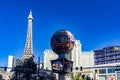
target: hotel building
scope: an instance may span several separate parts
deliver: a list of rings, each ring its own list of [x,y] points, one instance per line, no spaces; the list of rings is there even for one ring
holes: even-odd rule
[[[81,43],[80,40],[76,40],[75,43],[75,45],[70,55],[66,55],[68,59],[72,60],[73,62],[73,71],[75,74],[78,73],[82,73],[87,75],[91,77],[93,77],[93,75],[92,75],[94,71],[93,69],[85,69],[85,67],[93,67],[94,65],[94,55],[93,51],[82,51],[81,47]],[[47,69],[51,70],[51,64],[50,60],[52,60],[57,59],[58,55],[53,52],[52,50],[48,49],[44,51],[44,69]],[[83,69],[81,72],[80,68],[82,65]],[[76,69],[77,67],[78,69],[79,70]]]
[[[96,50],[94,52],[94,61],[95,67],[99,67],[95,69],[98,73],[99,77],[100,80],[112,80],[110,79],[111,77],[111,76],[115,78],[115,80],[116,80],[117,74],[115,70],[115,67],[109,67],[112,66],[120,65],[120,46],[108,46],[110,47],[106,47],[102,49]]]

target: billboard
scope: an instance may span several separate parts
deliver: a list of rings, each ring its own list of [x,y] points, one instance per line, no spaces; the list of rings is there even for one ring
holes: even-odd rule
[[[51,60],[52,71],[57,73],[62,72],[71,72],[72,70],[72,68],[73,62],[69,60],[65,59],[58,59],[56,60]]]
[[[53,71],[59,71],[63,70],[63,65],[62,61],[55,61],[52,63],[52,67]]]
[[[108,76],[108,80],[116,80],[116,75],[114,74],[109,74]]]
[[[72,71],[72,67],[73,63],[72,61],[65,60],[63,61],[64,67],[64,72],[71,72]]]

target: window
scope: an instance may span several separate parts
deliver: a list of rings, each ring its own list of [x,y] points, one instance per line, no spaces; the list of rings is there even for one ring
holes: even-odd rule
[[[109,68],[108,71],[108,73],[115,73],[115,69],[113,68]]]
[[[106,73],[106,69],[99,69],[99,74],[105,74]]]

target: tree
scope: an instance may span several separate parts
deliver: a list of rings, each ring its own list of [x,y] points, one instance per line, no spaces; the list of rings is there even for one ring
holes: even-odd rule
[[[14,69],[15,73],[15,74],[14,78],[17,79],[30,80],[32,79],[32,74],[35,74],[36,72],[37,66],[34,61],[33,58],[29,58],[29,59],[24,60],[23,64],[20,65],[15,67]]]
[[[71,75],[71,79],[74,80],[75,78],[73,72]]]
[[[32,78],[32,74],[35,74],[36,72],[37,66],[33,60],[33,58],[29,58],[28,60],[27,58],[23,64],[24,69],[25,67],[24,74],[24,79],[26,80],[30,80]]]
[[[74,76],[74,73],[71,74],[71,79],[74,80],[83,80],[82,76],[81,78],[81,73],[78,74]]]
[[[83,80],[82,76],[81,78],[81,73],[80,73],[76,75],[76,80]]]

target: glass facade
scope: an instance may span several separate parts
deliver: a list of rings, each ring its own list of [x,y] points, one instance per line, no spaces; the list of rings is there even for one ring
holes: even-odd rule
[[[98,72],[99,80],[116,80],[116,75],[114,67],[109,67],[111,68],[103,68],[95,69],[95,73]]]
[[[99,74],[106,74],[106,69],[99,69]]]
[[[108,73],[115,73],[115,69],[113,68],[108,68]]]

